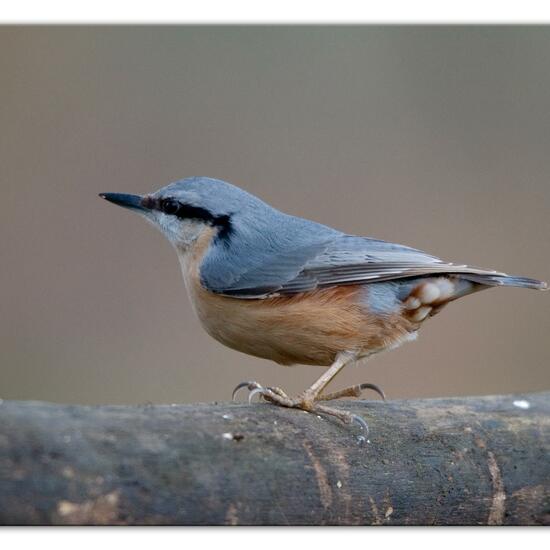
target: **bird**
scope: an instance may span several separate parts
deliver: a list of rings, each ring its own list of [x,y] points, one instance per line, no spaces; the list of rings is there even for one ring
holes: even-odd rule
[[[327,394],[326,387],[345,366],[415,339],[422,324],[455,299],[492,287],[505,286],[546,290],[546,282],[465,265],[455,265],[415,248],[378,239],[347,234],[331,227],[277,210],[249,192],[222,180],[205,177],[189,177],[170,184],[150,194],[100,193],[101,198],[139,214],[161,231],[175,249],[192,307],[206,332],[227,347],[286,366],[299,364],[328,367],[311,386],[293,398],[280,388],[265,386],[255,381],[241,382],[234,390],[248,387],[250,400],[256,394],[271,404],[334,417],[346,424],[356,423],[364,430],[369,430],[366,421],[359,416],[325,404],[341,397],[359,397],[366,388],[385,396],[376,384],[364,383]]]

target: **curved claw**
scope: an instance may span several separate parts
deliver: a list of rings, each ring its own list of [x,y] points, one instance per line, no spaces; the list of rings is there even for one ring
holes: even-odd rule
[[[382,399],[384,401],[386,401],[386,397],[384,391],[378,386],[374,384],[370,383],[364,383],[359,385],[359,386],[361,390],[368,389],[372,390],[378,394]]]
[[[248,387],[256,382],[252,381],[245,381],[247,382],[242,382],[237,385],[234,389],[232,393],[232,401],[235,401],[235,397],[239,390],[245,387]]]
[[[369,428],[367,423],[366,422],[363,418],[355,414],[351,416],[351,423],[355,423],[359,425],[363,432],[365,437],[368,437],[369,432]]]
[[[252,402],[253,397],[257,394],[263,395],[266,391],[266,389],[262,387],[260,387],[251,391],[248,397],[248,401],[250,405]]]

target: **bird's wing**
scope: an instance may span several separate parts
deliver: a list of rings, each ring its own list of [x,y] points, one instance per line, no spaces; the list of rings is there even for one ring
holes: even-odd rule
[[[264,259],[262,263],[240,274],[238,278],[223,288],[212,289],[216,292],[239,298],[262,298],[274,293],[291,294],[310,291],[319,288],[339,285],[380,282],[435,274],[459,274],[471,281],[493,286],[505,284],[537,288],[540,282],[524,278],[510,277],[503,273],[462,265],[454,265],[424,252],[405,246],[374,239],[346,235],[342,235],[328,241],[320,242],[301,248],[281,251]]]
[[[484,284],[491,284],[491,277],[506,277],[504,273],[489,271],[465,265],[457,265],[443,261],[439,258],[419,250],[402,245],[374,239],[350,236],[345,236],[333,243],[322,253],[305,264],[297,277],[284,283],[280,289],[281,293],[292,293],[308,291],[321,287],[337,285],[380,282],[436,274],[462,274],[476,282],[482,277]],[[494,284],[498,284],[495,279]]]

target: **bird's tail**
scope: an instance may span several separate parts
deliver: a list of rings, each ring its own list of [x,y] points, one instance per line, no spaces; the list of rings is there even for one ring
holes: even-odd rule
[[[548,286],[546,282],[530,278],[510,275],[485,273],[473,274],[467,273],[469,274],[461,274],[461,278],[476,283],[488,286],[507,286],[533,289],[540,290],[547,290]]]

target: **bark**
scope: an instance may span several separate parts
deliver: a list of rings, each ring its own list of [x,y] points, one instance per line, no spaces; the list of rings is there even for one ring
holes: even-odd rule
[[[28,402],[0,402],[0,524],[82,524],[279,525],[363,525],[550,524],[550,392],[518,396],[499,396],[383,402],[340,402],[336,405],[366,417],[371,427],[369,438],[362,442],[358,428],[295,410],[282,409],[268,404],[202,404],[167,406],[75,406]]]

